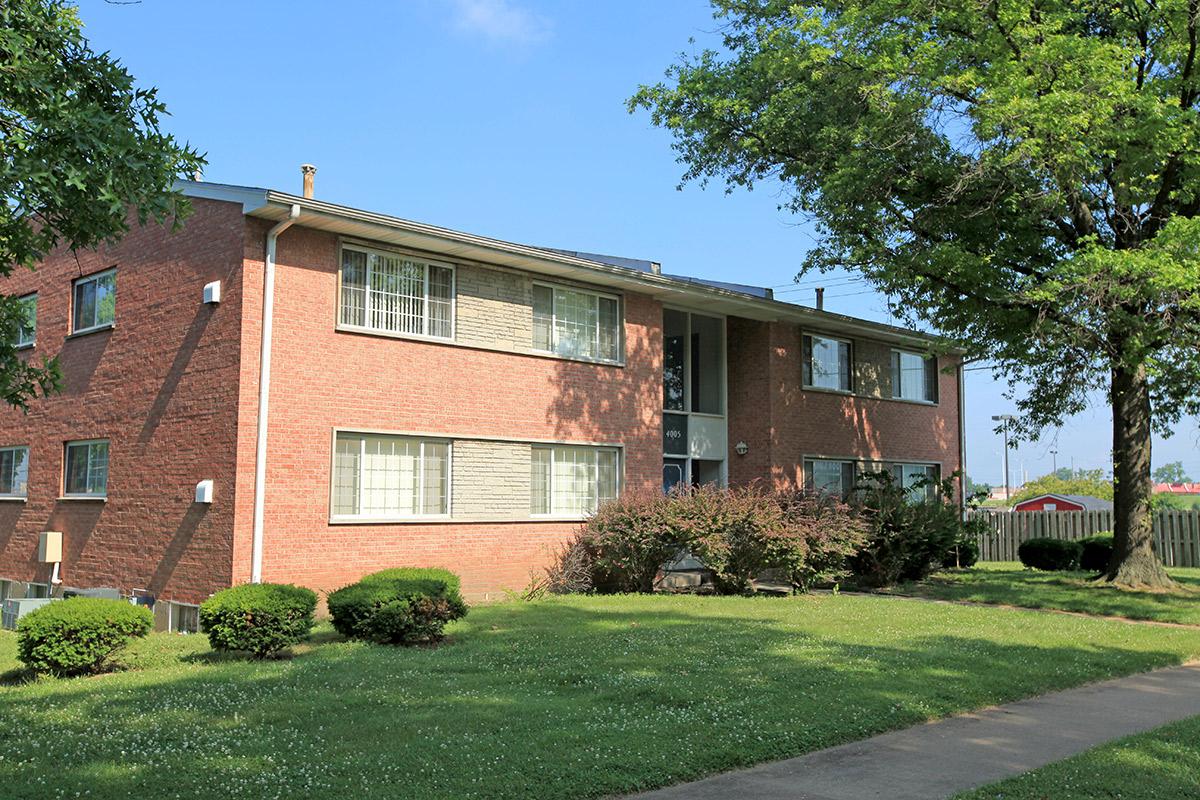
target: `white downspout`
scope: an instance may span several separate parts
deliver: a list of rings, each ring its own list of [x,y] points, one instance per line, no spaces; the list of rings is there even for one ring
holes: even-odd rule
[[[266,238],[264,281],[264,299],[262,315],[259,386],[256,444],[255,477],[251,563],[251,583],[261,583],[262,577],[263,541],[269,396],[271,365],[274,295],[277,237],[296,222],[300,214],[300,205],[292,204],[288,218],[274,225],[268,232]]]

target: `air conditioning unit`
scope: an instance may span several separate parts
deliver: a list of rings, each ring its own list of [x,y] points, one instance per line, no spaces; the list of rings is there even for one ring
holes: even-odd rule
[[[53,598],[11,598],[4,601],[0,615],[0,627],[10,630],[15,630],[21,617],[53,601]]]

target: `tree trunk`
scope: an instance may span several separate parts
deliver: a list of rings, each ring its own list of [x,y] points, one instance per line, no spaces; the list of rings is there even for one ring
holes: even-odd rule
[[[1144,366],[1133,368],[1115,367],[1112,374],[1114,505],[1114,552],[1104,579],[1122,586],[1133,588],[1167,588],[1175,586],[1154,550],[1151,510],[1151,407],[1149,387]]]

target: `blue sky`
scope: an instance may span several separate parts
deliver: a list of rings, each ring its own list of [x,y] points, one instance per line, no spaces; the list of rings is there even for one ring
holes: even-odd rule
[[[778,287],[778,298],[812,304],[814,283],[792,284],[797,267],[816,239],[804,221],[776,209],[779,199],[770,187],[726,196],[721,187],[676,189],[683,168],[674,162],[668,134],[652,128],[644,114],[629,116],[623,103],[639,84],[656,81],[679,52],[713,42],[716,25],[705,0],[610,2],[515,0],[409,0],[405,2],[251,2],[151,0],[126,5],[82,0],[79,9],[94,47],[117,54],[143,85],[156,85],[172,114],[167,127],[208,154],[207,180],[299,191],[301,162],[317,164],[316,193],[322,199],[521,242],[658,260],[666,271]],[[972,372],[967,381],[968,472],[979,481],[1001,482],[1001,448],[989,416],[1013,410],[987,372]],[[1057,436],[1058,464],[1107,469],[1111,436],[1108,409],[1100,406],[1068,421]],[[885,302],[851,277],[826,277],[827,309],[888,322]],[[1190,419],[1172,439],[1155,442],[1155,463],[1182,460],[1193,478],[1200,479],[1200,431]],[[1010,457],[1013,480],[1050,471],[1052,430],[1044,441],[1023,446]]]

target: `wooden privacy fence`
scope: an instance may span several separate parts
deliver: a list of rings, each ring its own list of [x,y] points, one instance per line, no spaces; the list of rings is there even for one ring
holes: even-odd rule
[[[992,530],[979,538],[981,561],[1017,561],[1019,544],[1031,538],[1044,537],[1066,540],[1077,540],[1094,534],[1112,531],[1112,511],[1043,511],[1009,512],[975,511],[972,516],[985,518]],[[1165,565],[1177,567],[1200,567],[1200,509],[1194,510],[1162,510],[1153,513],[1153,528],[1156,548]]]

